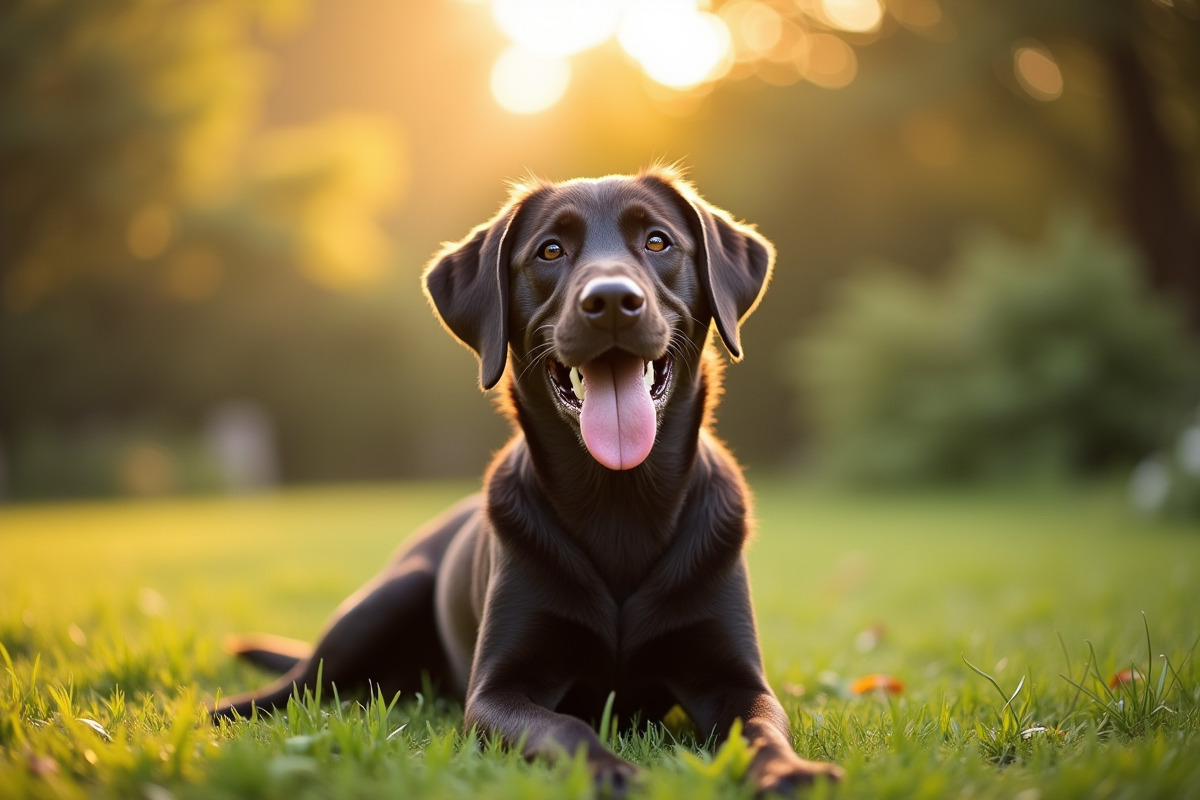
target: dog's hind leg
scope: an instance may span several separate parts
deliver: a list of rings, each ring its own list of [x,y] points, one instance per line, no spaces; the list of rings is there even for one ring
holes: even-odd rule
[[[342,698],[369,692],[382,692],[389,698],[397,692],[420,691],[423,670],[436,679],[445,673],[445,667],[434,619],[434,573],[414,566],[382,577],[348,600],[308,657],[295,659],[287,672],[269,687],[222,700],[213,711],[213,717],[249,716],[254,708],[266,710],[284,707],[296,688],[318,690],[328,698],[335,686]],[[288,657],[270,651],[267,658],[284,666]]]
[[[327,698],[335,686],[341,698],[371,691],[389,698],[397,692],[420,692],[426,675],[436,684],[447,676],[447,661],[437,629],[434,593],[437,573],[450,542],[468,520],[478,512],[478,497],[459,505],[438,520],[378,576],[341,605],[310,654],[306,646],[273,637],[245,639],[248,646],[243,652],[249,659],[263,665],[287,668],[286,673],[268,687],[221,700],[212,711],[213,719],[250,716],[254,708],[269,710],[284,707],[296,689],[318,690]]]

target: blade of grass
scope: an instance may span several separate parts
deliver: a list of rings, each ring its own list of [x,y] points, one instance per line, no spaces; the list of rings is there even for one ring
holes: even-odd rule
[[[599,727],[599,737],[602,742],[610,744],[610,727],[612,724],[612,712],[615,701],[615,691],[611,691],[608,695],[606,701],[602,714]]]
[[[1005,703],[999,715],[1003,719],[1003,711],[1008,710],[1015,724],[1019,725],[1019,721],[1010,706],[1012,700],[1020,690],[1024,682],[1024,677],[1011,698],[1008,697],[995,679],[991,676],[965,658],[965,654],[959,654],[965,664],[976,673],[986,679],[995,689]]]

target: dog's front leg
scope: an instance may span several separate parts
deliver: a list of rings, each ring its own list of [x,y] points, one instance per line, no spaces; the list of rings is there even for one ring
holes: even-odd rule
[[[747,776],[761,795],[768,792],[789,795],[820,778],[836,781],[843,777],[843,771],[836,765],[803,759],[793,750],[790,739],[790,726],[786,713],[772,692],[764,686],[757,688],[715,690],[688,709],[701,731],[715,731],[723,741],[735,720],[742,720],[742,734],[755,751]]]
[[[605,748],[594,731],[580,719],[553,711],[534,702],[527,693],[518,689],[487,688],[472,693],[466,704],[465,723],[468,728],[475,727],[479,732],[498,735],[510,746],[521,743],[523,755],[529,758],[543,757],[553,760],[571,757],[582,748],[597,786],[621,793],[637,772],[637,768]]]

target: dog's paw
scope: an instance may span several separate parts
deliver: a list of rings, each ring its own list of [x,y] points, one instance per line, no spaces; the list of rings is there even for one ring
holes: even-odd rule
[[[790,797],[819,780],[838,782],[844,777],[844,770],[836,765],[822,762],[808,761],[797,757],[789,758],[762,759],[751,764],[749,776],[756,788],[757,796],[774,795]]]
[[[638,776],[640,770],[636,766],[615,756],[600,760],[594,760],[589,764],[593,777],[593,781],[599,796],[618,798],[624,797]]]

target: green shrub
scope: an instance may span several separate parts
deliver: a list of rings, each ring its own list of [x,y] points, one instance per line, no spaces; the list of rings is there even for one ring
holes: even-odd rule
[[[1065,476],[1129,465],[1164,443],[1193,407],[1200,388],[1200,359],[1176,311],[1142,286],[1138,260],[1127,245],[1078,216],[1065,215],[1053,221],[1045,241],[1031,246],[988,234],[969,239],[950,266],[942,284],[934,285],[895,270],[863,275],[849,281],[833,310],[793,352],[792,371],[804,394],[820,462],[846,478],[881,483],[958,479],[1033,479]]]
[[[219,464],[201,437],[163,423],[129,422],[97,418],[88,425],[66,431],[44,424],[29,426],[0,456],[0,460],[14,465],[10,476],[0,475],[0,500],[12,498],[43,501],[64,498],[124,496],[145,497],[184,493],[202,493],[223,490],[226,483]]]

